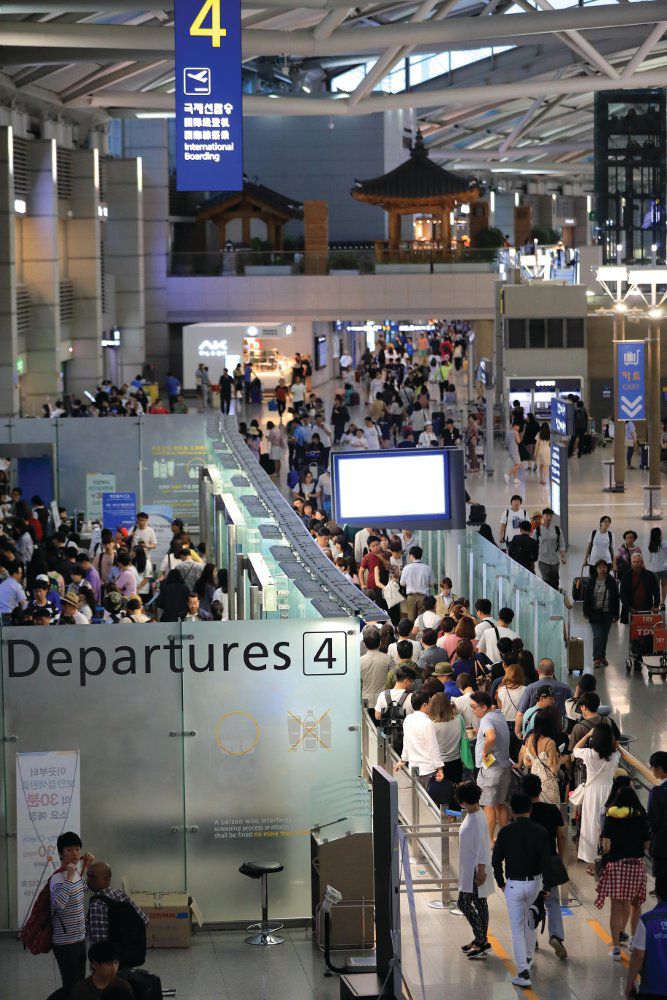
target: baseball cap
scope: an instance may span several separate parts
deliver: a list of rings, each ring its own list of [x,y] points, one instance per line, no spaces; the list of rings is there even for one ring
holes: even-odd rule
[[[38,574],[35,580],[35,587],[41,584],[46,585],[47,589],[50,587],[50,581],[49,577],[45,574]]]

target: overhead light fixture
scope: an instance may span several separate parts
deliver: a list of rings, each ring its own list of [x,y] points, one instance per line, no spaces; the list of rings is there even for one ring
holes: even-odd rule
[[[252,325],[247,327],[247,335],[251,337],[255,337],[258,333],[258,329],[256,326]]]
[[[616,302],[613,307],[616,312],[620,314],[623,314],[627,312],[627,306],[625,302]]]
[[[157,111],[153,112],[136,112],[136,118],[141,119],[171,119],[175,118],[175,112],[168,112],[166,111],[162,112]]]
[[[662,309],[656,307],[652,307],[648,312],[648,314],[651,319],[658,319],[662,317],[663,313]]]
[[[304,84],[302,87],[302,89],[305,93],[310,94],[311,92],[311,88]]]
[[[26,215],[27,209],[27,205],[25,199],[14,199],[14,211],[18,214]]]
[[[278,99],[279,95],[273,93],[269,93],[271,94],[268,94],[268,97],[272,99]]]

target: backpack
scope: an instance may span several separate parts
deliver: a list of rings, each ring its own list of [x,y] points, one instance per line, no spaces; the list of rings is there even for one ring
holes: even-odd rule
[[[405,702],[409,694],[408,690],[404,691],[398,701],[394,702],[391,696],[391,692],[387,690],[385,694],[386,707],[382,711],[380,725],[386,735],[392,747],[399,756],[402,751],[403,737],[403,725],[406,715]]]
[[[140,915],[127,897],[123,899],[113,899],[103,893],[99,893],[92,896],[90,903],[99,900],[107,906],[108,916],[108,929],[109,939],[119,950],[121,968],[129,968],[144,964],[146,957],[146,927]]]
[[[51,951],[53,946],[52,935],[52,917],[50,893],[50,882],[52,877],[51,875],[34,900],[30,912],[21,929],[19,936],[24,948],[34,955],[45,954]],[[65,869],[61,866],[57,871],[61,872]],[[49,863],[48,858],[42,874]]]

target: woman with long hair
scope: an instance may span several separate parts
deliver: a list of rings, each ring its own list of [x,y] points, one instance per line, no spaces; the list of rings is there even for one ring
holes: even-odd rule
[[[643,857],[649,846],[650,834],[646,812],[633,789],[626,782],[613,789],[606,803],[606,808],[602,828],[602,847],[603,857],[606,861],[597,889],[596,906],[601,910],[607,897],[611,899],[610,928],[612,939],[611,959],[621,961],[621,941],[628,938],[624,930],[630,920],[630,938],[634,935],[641,912],[641,905],[645,901],[647,877]]]
[[[651,529],[646,560],[646,568],[656,574],[660,584],[661,602],[664,606],[667,600],[667,543],[663,539],[661,530],[658,526]]]
[[[218,588],[218,572],[214,563],[206,563],[202,572],[194,586],[194,592],[199,597],[200,609],[210,614],[210,606],[213,599],[213,596]]]
[[[169,571],[166,578],[160,585],[160,590],[155,603],[156,607],[162,610],[161,622],[178,622],[187,610],[188,598],[190,593],[189,589],[178,569],[174,568]]]
[[[455,629],[455,635],[460,639],[467,639],[472,643],[473,649],[477,649],[477,642],[475,636],[475,621],[465,612],[459,619]]]
[[[540,427],[537,436],[533,459],[535,465],[537,466],[539,473],[540,484],[545,485],[548,483],[548,479],[551,456],[550,427],[547,422],[543,422]]]
[[[516,755],[520,750],[520,742],[515,732],[515,724],[520,701],[526,688],[525,680],[522,668],[517,662],[507,666],[504,676],[497,687],[495,696],[497,705],[504,717],[508,726],[510,738],[510,755],[514,760]]]
[[[586,768],[586,779],[581,806],[581,816],[578,857],[587,864],[587,873],[595,875],[594,861],[597,857],[602,815],[612,784],[615,771],[618,765],[619,755],[615,748],[615,740],[610,726],[606,724],[598,724],[581,738],[573,750],[573,757],[582,760]]]
[[[522,649],[517,652],[517,664],[521,667],[526,685],[536,682],[538,678],[534,657],[530,650]]]
[[[386,654],[390,645],[396,641],[395,631],[392,623],[389,621],[383,624],[380,630],[380,642],[379,651]]]
[[[558,779],[560,760],[557,744],[558,735],[553,712],[549,709],[537,709],[533,729],[526,739],[519,755],[519,765],[524,765],[541,780],[542,786],[540,801],[560,806],[560,791]]]
[[[427,713],[433,722],[435,727],[438,746],[443,759],[443,771],[445,779],[457,783],[461,781],[463,770],[460,750],[462,729],[458,714],[448,695],[444,693],[434,693],[428,703]]]
[[[475,669],[474,648],[472,642],[468,639],[463,638],[458,640],[452,659],[453,674],[451,679],[455,680],[460,674],[464,673],[474,675]]]
[[[137,586],[136,593],[145,597],[150,596],[151,584],[150,578],[153,576],[153,566],[143,542],[139,542],[132,551],[132,562],[137,578]]]

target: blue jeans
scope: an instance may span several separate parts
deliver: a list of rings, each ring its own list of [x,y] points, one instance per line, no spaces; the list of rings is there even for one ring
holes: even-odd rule
[[[596,612],[597,621],[591,621],[591,626],[593,633],[593,659],[605,659],[607,641],[612,622],[612,616],[608,613],[604,613]]]
[[[559,886],[551,888],[549,895],[544,900],[545,907],[547,918],[547,927],[549,937],[554,936],[563,942],[564,938],[563,918],[560,903]]]

